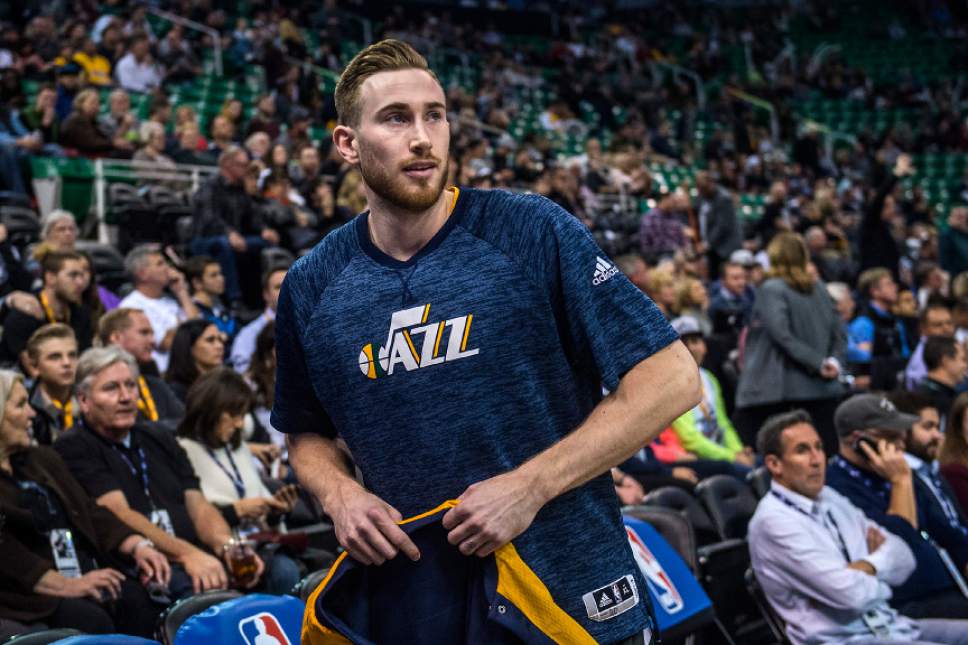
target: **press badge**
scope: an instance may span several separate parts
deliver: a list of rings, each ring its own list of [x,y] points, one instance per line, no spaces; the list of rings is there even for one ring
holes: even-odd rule
[[[151,512],[150,518],[150,522],[170,535],[175,536],[174,530],[168,511],[165,509],[156,509]]]
[[[582,598],[588,617],[592,620],[600,622],[614,617],[630,609],[638,604],[639,597],[634,579],[631,575],[627,575],[610,584],[583,595]]]
[[[58,572],[65,577],[70,578],[79,578],[82,574],[75,547],[71,530],[67,529],[54,529],[50,531],[49,537],[51,549],[54,559],[55,566]]]
[[[876,637],[880,639],[885,639],[889,638],[891,634],[887,617],[882,613],[873,610],[866,613],[861,618],[871,633]]]

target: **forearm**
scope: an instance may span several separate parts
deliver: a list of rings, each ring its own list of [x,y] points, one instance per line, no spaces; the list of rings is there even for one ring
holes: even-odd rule
[[[215,553],[221,555],[221,548],[232,539],[232,531],[220,512],[211,504],[206,501],[195,508],[189,507],[189,511],[200,540],[206,544]]]
[[[152,541],[160,552],[173,559],[177,560],[192,551],[195,547],[186,541],[171,535],[155,525],[146,517],[132,509],[112,509],[119,519],[134,531]]]
[[[905,520],[914,528],[918,528],[917,508],[912,477],[910,476],[892,482],[890,500],[887,513],[893,515],[900,517]]]
[[[697,366],[682,343],[678,341],[631,369],[622,379],[616,391],[601,402],[577,429],[560,441],[520,466],[516,471],[530,481],[544,503],[586,482],[622,462],[651,441],[678,416],[698,404],[701,391]]]
[[[200,311],[193,301],[186,287],[186,290],[176,292],[175,294],[179,305],[185,313],[188,319],[200,318]]]
[[[287,436],[290,464],[294,469],[301,485],[320,501],[324,511],[328,514],[332,505],[346,487],[360,487],[347,465],[345,456],[338,446],[335,440],[312,434],[297,434]]]
[[[64,591],[67,587],[69,580],[54,569],[50,569],[35,583],[33,590],[36,594],[59,597],[64,597]]]

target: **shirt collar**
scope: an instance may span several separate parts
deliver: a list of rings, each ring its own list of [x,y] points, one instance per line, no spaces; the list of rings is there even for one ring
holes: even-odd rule
[[[926,466],[931,473],[935,474],[938,467],[938,462],[934,461],[927,463],[920,458],[908,452],[904,452],[904,457],[911,469],[913,471],[917,472],[922,470]]]
[[[817,499],[813,500],[793,491],[773,480],[771,483],[771,490],[773,491],[786,501],[791,503],[804,512],[809,515],[818,515],[822,512],[823,498],[823,489]]]

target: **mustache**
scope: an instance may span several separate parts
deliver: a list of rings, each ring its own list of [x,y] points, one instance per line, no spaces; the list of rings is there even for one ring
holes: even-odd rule
[[[441,166],[442,160],[432,155],[431,156],[421,157],[416,157],[400,164],[401,171],[409,166],[417,164],[432,163],[437,166]]]

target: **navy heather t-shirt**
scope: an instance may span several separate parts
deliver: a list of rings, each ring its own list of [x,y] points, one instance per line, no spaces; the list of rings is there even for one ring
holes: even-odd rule
[[[409,261],[401,262],[381,252],[370,241],[365,213],[332,233],[291,268],[282,287],[276,320],[278,369],[272,425],[287,433],[311,432],[345,439],[369,490],[409,517],[460,495],[469,485],[513,469],[576,429],[600,399],[602,385],[613,391],[625,372],[678,338],[659,310],[608,261],[582,223],[552,202],[540,196],[462,189],[449,219],[429,243]],[[649,625],[645,603],[646,587],[629,548],[610,476],[606,473],[546,504],[526,531],[513,541],[523,560],[547,586],[555,601],[601,643],[629,637]],[[627,576],[633,575],[640,601],[608,619],[587,608],[582,598]]]

